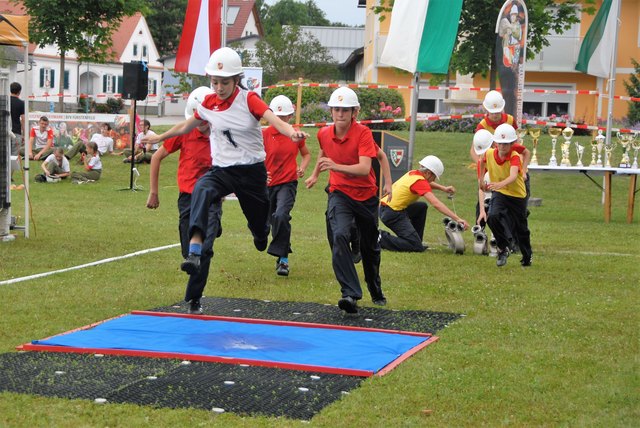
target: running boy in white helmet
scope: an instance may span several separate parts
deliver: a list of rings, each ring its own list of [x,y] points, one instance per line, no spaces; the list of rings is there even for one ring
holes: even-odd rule
[[[256,249],[263,252],[268,245],[269,225],[269,206],[266,169],[264,164],[265,154],[260,123],[262,118],[296,143],[308,136],[277,117],[257,94],[240,86],[243,70],[240,56],[232,49],[224,47],[213,52],[204,70],[210,77],[215,94],[207,96],[191,118],[176,125],[161,135],[145,137],[142,142],[153,144],[171,137],[187,133],[205,121],[210,123],[211,131],[210,140],[212,157],[214,164],[208,172],[199,179],[192,194],[189,231],[190,241],[189,254],[181,265],[181,269],[191,275],[199,271],[203,240],[207,229],[209,206],[220,201],[226,194],[235,193],[248,223]]]
[[[276,266],[276,273],[281,276],[289,276],[289,264],[288,255],[291,251],[291,213],[296,199],[298,179],[303,177],[311,159],[311,155],[303,140],[295,143],[288,137],[282,134],[272,125],[262,130],[266,157],[265,163],[267,170],[271,177],[268,186],[270,205],[270,216],[272,239],[267,251],[271,255],[277,257]],[[283,95],[278,95],[270,102],[270,109],[285,122],[289,123],[294,113],[293,105],[290,99]],[[301,164],[297,164],[298,152],[301,156]]]
[[[480,189],[492,191],[492,198],[487,221],[497,242],[498,249],[497,266],[500,267],[505,265],[511,249],[509,239],[508,228],[512,227],[511,233],[517,240],[522,257],[520,262],[522,266],[530,266],[532,262],[532,251],[530,241],[530,232],[528,228],[527,216],[526,193],[522,168],[523,166],[521,156],[511,148],[517,140],[516,130],[510,124],[501,124],[495,131],[493,140],[497,145],[497,149],[491,148],[486,151],[480,162],[478,177],[483,177],[485,170],[489,172],[490,182],[485,185],[483,179],[478,180]]]
[[[342,87],[333,91],[328,104],[330,108],[334,124],[321,129],[318,133],[320,148],[316,165],[312,174],[306,181],[307,188],[311,188],[317,181],[320,172],[329,170],[329,190],[327,215],[333,239],[332,254],[333,269],[341,288],[341,298],[338,303],[339,308],[348,313],[357,313],[357,301],[362,298],[362,291],[355,266],[351,257],[350,243],[352,222],[355,220],[360,233],[361,254],[366,283],[374,304],[382,306],[386,304],[386,299],[382,291],[379,271],[381,250],[378,241],[378,189],[374,172],[372,168],[372,159],[377,156],[377,149],[370,129],[355,122],[360,106],[356,93],[348,88]]]
[[[483,101],[483,106],[486,112],[484,117],[479,123],[476,128],[476,132],[482,129],[488,130],[492,135],[498,126],[504,123],[511,125],[516,129],[518,128],[513,116],[504,112],[505,100],[500,92],[493,90],[487,93]],[[479,156],[475,153],[473,145],[470,149],[470,156],[474,163],[478,162]],[[514,148],[522,154],[526,147],[518,145]]]

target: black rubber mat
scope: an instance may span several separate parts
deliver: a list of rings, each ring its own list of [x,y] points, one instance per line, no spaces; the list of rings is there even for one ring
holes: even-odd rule
[[[42,352],[0,353],[0,391],[30,394],[73,399],[86,399],[101,403],[128,403],[158,407],[202,409],[217,412],[231,412],[247,416],[259,415],[308,420],[323,408],[358,386],[365,378],[360,377],[277,369],[273,368],[137,357],[105,356],[97,357],[90,354],[75,354]]]
[[[366,379],[361,377],[251,366],[151,358],[44,352],[18,352],[0,354],[0,391],[89,400],[110,403],[129,403],[158,407],[181,408],[195,408],[218,412],[231,412],[247,416],[259,415],[308,420],[316,413],[360,385]],[[360,308],[358,315],[345,315],[336,306],[302,302],[275,302],[246,299],[202,298],[204,314],[222,316],[342,325],[431,333],[435,333],[460,317],[460,314],[422,311],[395,311],[368,307]],[[171,306],[151,309],[155,311],[185,313],[188,306],[182,302]]]
[[[360,307],[357,315],[347,315],[335,305],[327,305],[305,302],[281,302],[247,299],[219,298],[209,298],[205,297],[201,299],[204,315],[211,315],[246,318],[302,322],[352,326],[405,331],[409,331],[434,334],[463,315],[452,313],[424,311],[399,311],[373,307]],[[170,306],[151,309],[152,311],[186,313],[189,305],[185,302],[180,302]]]

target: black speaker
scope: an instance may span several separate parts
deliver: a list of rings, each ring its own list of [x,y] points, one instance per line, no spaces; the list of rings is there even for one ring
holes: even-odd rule
[[[122,98],[127,99],[143,100],[147,97],[148,91],[148,68],[145,62],[133,61],[129,63],[123,63],[123,91]]]

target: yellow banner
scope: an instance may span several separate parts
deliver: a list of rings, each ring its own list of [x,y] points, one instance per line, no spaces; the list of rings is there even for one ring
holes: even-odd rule
[[[28,28],[29,16],[20,16],[4,14],[0,14],[0,45],[11,45],[22,46],[24,42],[29,42],[28,33]]]

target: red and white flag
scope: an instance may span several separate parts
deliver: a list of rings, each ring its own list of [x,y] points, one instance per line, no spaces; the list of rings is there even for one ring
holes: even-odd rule
[[[205,75],[205,66],[211,54],[217,49],[221,47],[221,0],[188,0],[182,35],[176,56],[175,71],[201,75]]]

